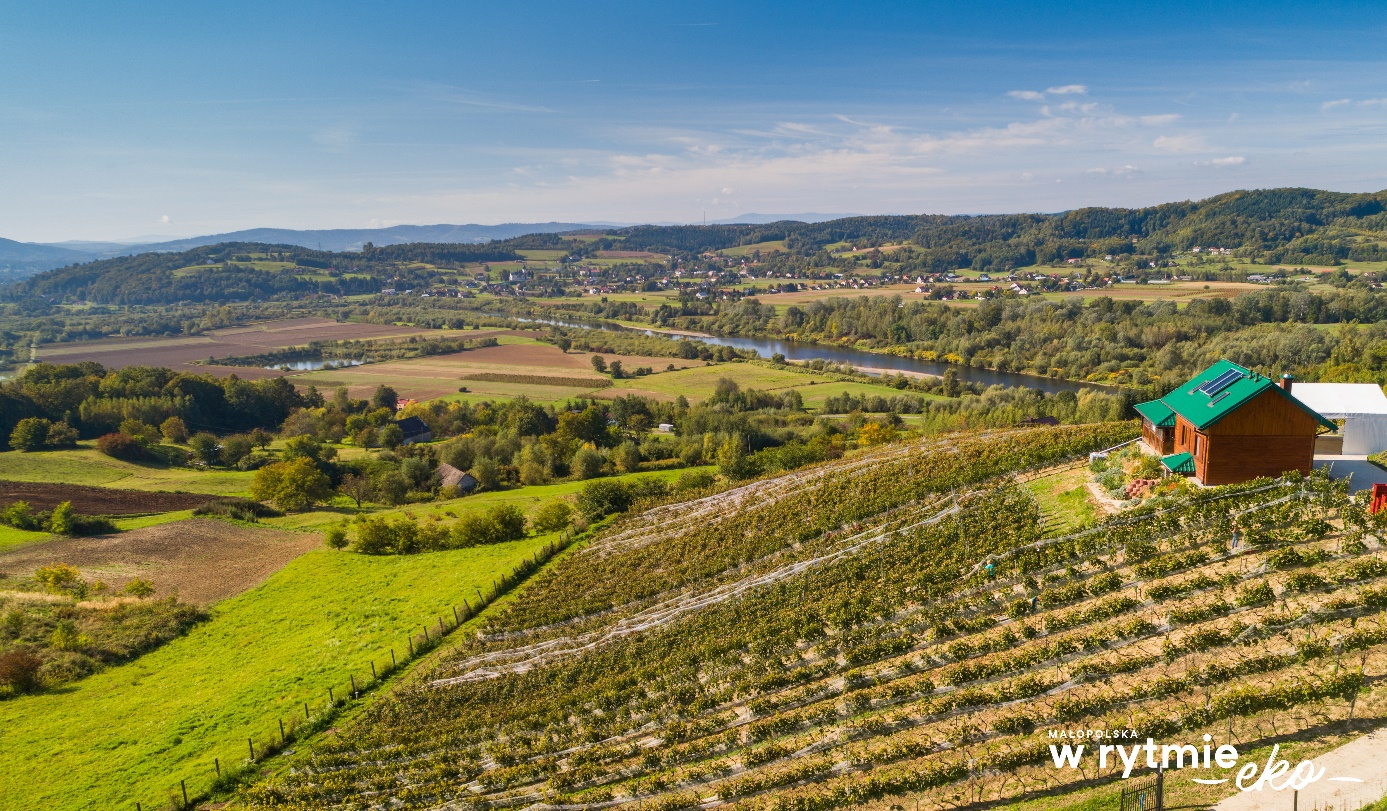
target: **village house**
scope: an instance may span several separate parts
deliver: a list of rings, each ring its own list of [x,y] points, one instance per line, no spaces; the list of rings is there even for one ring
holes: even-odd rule
[[[1264,476],[1278,476],[1292,469],[1308,475],[1313,465],[1317,434],[1323,429],[1336,432],[1337,426],[1292,395],[1292,378],[1288,375],[1278,382],[1226,360],[1221,360],[1161,398],[1135,405],[1142,418],[1142,442],[1146,449],[1161,456],[1162,465],[1171,473],[1190,476],[1203,485],[1233,484]]]

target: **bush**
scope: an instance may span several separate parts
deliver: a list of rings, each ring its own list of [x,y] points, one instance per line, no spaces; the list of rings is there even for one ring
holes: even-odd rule
[[[601,454],[591,447],[583,447],[575,452],[570,462],[570,468],[576,477],[583,480],[596,478],[602,474],[605,461]]]
[[[39,672],[43,662],[38,657],[26,650],[17,649],[0,654],[0,686],[4,686],[13,692],[20,693],[31,691],[39,686]]]
[[[103,454],[120,460],[133,462],[145,460],[148,456],[146,446],[137,439],[129,435],[121,433],[111,433],[97,439],[97,449]]]
[[[584,487],[577,498],[577,508],[587,520],[597,520],[605,516],[625,511],[633,501],[632,489],[620,481],[599,479],[591,482]]]
[[[37,581],[44,586],[48,592],[56,594],[75,594],[79,596],[84,596],[86,591],[86,585],[75,567],[62,563],[55,563],[36,569],[34,576]]]
[[[686,471],[679,476],[674,485],[675,490],[682,491],[699,490],[713,485],[716,480],[714,473],[703,470]]]
[[[331,524],[324,532],[325,542],[328,547],[334,549],[343,549],[348,545],[346,528],[344,524]]]
[[[532,520],[534,528],[539,532],[556,532],[567,528],[571,522],[572,518],[573,508],[568,502],[559,500],[551,502],[540,507],[536,512]]]
[[[1247,607],[1268,603],[1275,599],[1275,595],[1271,586],[1263,581],[1243,588],[1238,592],[1235,601],[1238,606]]]
[[[15,450],[27,452],[41,451],[46,445],[51,424],[49,420],[36,417],[30,417],[21,420],[17,423],[9,438],[10,445]]]
[[[46,441],[46,447],[63,448],[70,448],[75,447],[79,436],[77,431],[65,422],[57,422],[50,425]]]
[[[32,511],[27,502],[17,501],[0,510],[0,522],[21,530],[36,531],[42,529],[42,524]]]
[[[254,523],[262,518],[283,516],[283,512],[253,500],[235,497],[221,497],[209,501],[195,508],[191,513],[196,516],[210,516],[227,518]]]
[[[239,467],[239,463],[251,455],[253,450],[252,440],[247,435],[234,435],[227,437],[223,440],[220,454],[221,462],[229,467],[235,466]]]
[[[128,594],[140,598],[144,598],[152,596],[155,592],[155,588],[149,581],[138,578],[135,578],[128,582],[123,590]]]

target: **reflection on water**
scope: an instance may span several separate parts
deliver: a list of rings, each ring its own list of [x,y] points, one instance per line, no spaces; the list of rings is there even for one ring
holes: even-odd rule
[[[863,351],[855,349],[759,338],[688,335],[690,340],[744,350],[753,350],[765,359],[779,353],[791,361],[825,360],[830,362],[851,364],[855,367],[921,373],[941,376],[947,371],[953,370],[960,381],[973,382],[985,387],[995,385],[1032,388],[1049,393],[1065,391],[1075,392],[1100,387],[1080,382],[978,368]],[[646,329],[634,329],[607,323],[594,324],[546,319],[516,318],[520,321],[610,331],[635,331],[650,335],[674,336]]]
[[[366,360],[358,359],[318,359],[316,360],[288,361],[264,367],[265,368],[286,371],[312,371],[328,369],[345,368],[364,364]]]

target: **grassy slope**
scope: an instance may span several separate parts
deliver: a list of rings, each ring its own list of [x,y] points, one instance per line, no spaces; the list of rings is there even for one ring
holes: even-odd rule
[[[133,464],[108,457],[96,451],[92,442],[83,442],[77,450],[30,453],[10,452],[0,453],[0,479],[33,482],[57,482],[71,484],[105,486],[141,490],[166,490],[205,493],[212,495],[245,495],[254,476],[252,472],[216,470],[211,472],[188,468]]]
[[[61,690],[0,703],[0,728],[5,729],[8,768],[0,772],[0,809],[133,807],[135,800],[153,808],[182,777],[203,786],[211,773],[214,755],[229,765],[243,760],[246,736],[268,737],[278,718],[301,717],[305,700],[321,706],[329,686],[345,691],[349,673],[368,674],[371,661],[388,662],[391,645],[403,652],[406,634],[468,597],[553,538],[546,536],[498,546],[412,556],[378,558],[321,550],[304,555],[255,589],[217,605],[211,620],[185,636],[131,663],[110,669]]]

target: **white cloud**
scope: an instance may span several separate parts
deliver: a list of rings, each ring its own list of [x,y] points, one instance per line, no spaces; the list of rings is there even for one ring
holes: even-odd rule
[[[160,223],[167,225],[172,223],[171,217],[168,215],[162,215],[160,219]]]
[[[1170,113],[1168,114],[1161,114],[1140,116],[1138,120],[1142,125],[1149,126],[1160,126],[1172,124],[1180,118],[1179,114]]]
[[[1015,99],[1029,101],[1038,101],[1043,100],[1044,94],[1038,91],[1026,90],[1012,90],[1007,93],[1008,96]]]
[[[1387,104],[1387,98],[1374,98],[1372,99],[1366,99],[1357,103],[1361,106],[1371,106]]]
[[[1181,134],[1170,136],[1160,136],[1153,141],[1152,146],[1157,149],[1169,152],[1194,152],[1206,149],[1202,136],[1195,134]]]
[[[1088,92],[1088,86],[1080,84],[1070,84],[1068,85],[1056,86],[1048,88],[1045,92],[1052,95],[1086,95]]]
[[[1199,166],[1203,166],[1226,167],[1243,165],[1246,161],[1245,156],[1229,156],[1203,161],[1196,161],[1194,165]]]
[[[1321,111],[1327,111],[1337,107],[1347,105],[1351,103],[1351,99],[1345,98],[1324,102],[1321,106]]]

